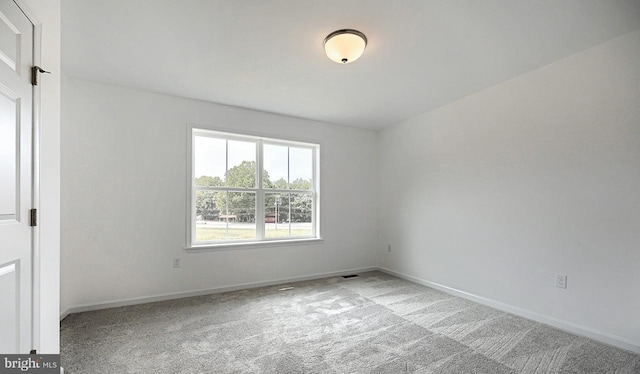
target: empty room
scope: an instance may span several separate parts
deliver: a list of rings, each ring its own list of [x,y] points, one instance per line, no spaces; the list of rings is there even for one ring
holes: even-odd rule
[[[399,0],[110,0],[0,0],[0,373],[78,373],[486,373],[640,373],[640,0]]]

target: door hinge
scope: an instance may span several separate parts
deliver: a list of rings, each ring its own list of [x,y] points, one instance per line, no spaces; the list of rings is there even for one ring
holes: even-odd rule
[[[31,209],[30,212],[30,226],[35,227],[33,226],[37,226],[37,209]]]
[[[38,74],[43,73],[51,74],[49,73],[51,72],[45,70],[38,66],[33,66],[31,69],[32,73],[31,80],[32,85],[37,86],[38,84]]]

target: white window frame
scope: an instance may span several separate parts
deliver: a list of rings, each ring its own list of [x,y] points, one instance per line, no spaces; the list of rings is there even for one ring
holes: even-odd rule
[[[320,145],[315,143],[303,142],[296,140],[279,139],[251,134],[237,133],[193,125],[188,125],[188,156],[187,221],[186,250],[192,252],[249,248],[259,246],[274,246],[295,244],[312,244],[322,241],[320,234],[320,218],[319,169]],[[205,190],[239,192],[254,192],[256,197],[255,217],[256,229],[256,239],[210,241],[196,242],[196,194],[197,190]],[[256,184],[255,188],[229,187],[199,187],[195,185],[195,151],[194,142],[196,136],[205,136],[219,139],[243,141],[256,143]],[[282,189],[263,188],[262,172],[263,166],[263,144],[285,146],[308,149],[312,150],[312,190]],[[312,236],[265,238],[265,214],[264,199],[267,193],[299,193],[312,194]]]

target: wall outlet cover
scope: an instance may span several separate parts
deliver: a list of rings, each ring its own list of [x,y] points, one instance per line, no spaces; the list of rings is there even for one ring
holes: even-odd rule
[[[559,288],[566,289],[567,287],[567,275],[561,274],[556,274],[555,285],[555,286]]]

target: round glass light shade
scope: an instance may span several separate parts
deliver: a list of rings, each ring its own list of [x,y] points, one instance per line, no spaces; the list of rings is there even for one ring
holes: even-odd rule
[[[358,59],[364,52],[367,42],[366,36],[357,30],[345,29],[336,31],[330,34],[325,38],[324,43],[325,52],[330,59],[337,63],[344,64],[350,63]]]

